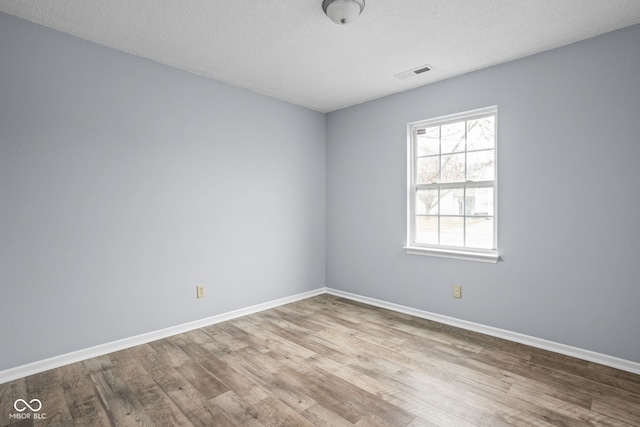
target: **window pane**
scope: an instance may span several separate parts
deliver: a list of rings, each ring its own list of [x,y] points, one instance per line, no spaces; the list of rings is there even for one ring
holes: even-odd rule
[[[495,249],[497,207],[495,197],[497,119],[494,107],[431,120],[411,125],[411,145],[409,149],[413,156],[408,163],[412,189],[411,194],[409,232],[411,243],[433,247],[470,248],[471,253]]]
[[[495,144],[495,117],[491,116],[475,120],[469,120],[467,123],[467,150],[473,150],[494,148]]]
[[[438,189],[429,189],[427,190],[420,190],[416,192],[415,209],[417,215],[427,215],[425,214],[438,215]]]
[[[481,218],[466,217],[466,246],[468,247],[488,249],[493,249],[493,231],[494,221],[493,217]]]
[[[417,163],[416,180],[417,184],[425,184],[437,182],[439,178],[439,155],[434,157],[425,157],[417,159]]]
[[[493,201],[494,196],[493,187],[487,187],[485,188],[468,188],[466,197],[465,210],[465,215],[472,215],[493,216],[494,212]]]
[[[442,153],[460,152],[465,150],[465,122],[458,122],[441,126],[441,141]]]
[[[467,180],[474,181],[487,181],[494,180],[495,174],[495,153],[492,149],[487,151],[471,152],[467,154]]]
[[[439,126],[431,127],[430,128],[420,129],[417,130],[417,156],[424,156],[436,154],[439,154],[439,133],[440,129]]]
[[[456,189],[441,189],[440,204],[440,215],[464,215],[464,191],[461,187]]]
[[[424,244],[431,244],[438,245],[438,217],[416,216],[416,234],[415,238],[417,243]]]
[[[459,154],[445,155],[441,156],[441,164],[442,170],[440,182],[444,183],[457,182],[465,182],[465,157],[464,153]]]
[[[464,246],[464,218],[448,217],[441,217],[440,224],[440,244],[450,246]]]

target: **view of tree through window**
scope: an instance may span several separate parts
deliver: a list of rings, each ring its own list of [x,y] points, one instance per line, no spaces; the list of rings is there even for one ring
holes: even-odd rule
[[[410,231],[411,245],[458,247],[494,250],[496,245],[495,238],[494,191],[495,181],[496,109],[465,117],[435,122],[427,122],[412,127],[412,183],[411,188],[412,226]]]

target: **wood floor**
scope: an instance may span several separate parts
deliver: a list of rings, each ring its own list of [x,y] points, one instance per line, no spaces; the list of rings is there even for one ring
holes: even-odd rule
[[[121,426],[436,426],[586,426],[640,426],[640,376],[467,331],[326,295],[309,299],[24,378],[0,386],[0,425]],[[16,399],[40,399],[45,420],[11,419]]]

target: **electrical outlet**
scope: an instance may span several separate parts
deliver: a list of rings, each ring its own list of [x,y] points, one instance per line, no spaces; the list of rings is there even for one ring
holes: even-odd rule
[[[462,298],[462,296],[461,285],[453,285],[453,297],[456,298]]]
[[[197,298],[204,298],[205,296],[205,289],[204,285],[197,285],[196,290],[197,288]]]

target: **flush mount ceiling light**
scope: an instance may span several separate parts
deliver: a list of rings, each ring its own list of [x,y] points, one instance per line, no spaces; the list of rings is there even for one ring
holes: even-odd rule
[[[322,4],[322,8],[325,13],[334,23],[342,25],[343,24],[347,24],[357,19],[365,7],[365,0],[324,0]]]

